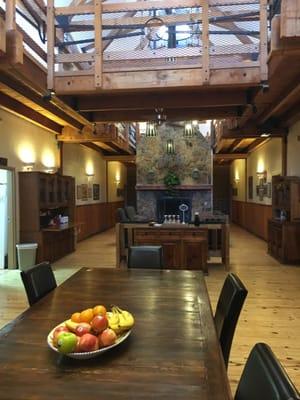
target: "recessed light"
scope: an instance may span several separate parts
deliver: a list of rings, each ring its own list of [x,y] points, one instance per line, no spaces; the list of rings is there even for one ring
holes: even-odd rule
[[[264,133],[259,136],[263,137],[268,137],[271,135],[268,133]]]

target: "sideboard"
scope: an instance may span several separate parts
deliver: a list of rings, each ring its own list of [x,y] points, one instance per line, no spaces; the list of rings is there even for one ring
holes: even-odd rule
[[[118,223],[116,226],[116,256],[117,267],[127,264],[128,247],[135,245],[163,245],[164,261],[165,268],[174,269],[202,269],[206,274],[207,270],[207,259],[213,256],[219,256],[226,269],[229,270],[229,223],[219,224],[214,223],[208,224],[201,224],[200,228],[193,225],[175,224],[162,224],[158,226],[149,226],[148,224]]]

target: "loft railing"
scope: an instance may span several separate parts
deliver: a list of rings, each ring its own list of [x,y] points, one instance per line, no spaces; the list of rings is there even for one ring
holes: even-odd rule
[[[153,86],[224,85],[234,83],[258,83],[267,79],[267,40],[268,36],[267,17],[268,9],[267,0],[151,0],[131,2],[118,2],[94,0],[76,2],[72,0],[67,7],[55,7],[54,0],[48,0],[47,11],[48,43],[48,88],[60,91],[86,91],[94,89],[126,89]],[[57,31],[62,33],[59,43],[55,40]],[[228,73],[235,69],[237,74]]]

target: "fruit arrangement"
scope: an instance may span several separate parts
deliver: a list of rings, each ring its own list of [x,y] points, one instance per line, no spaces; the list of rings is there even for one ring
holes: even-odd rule
[[[67,320],[54,329],[50,334],[50,339],[51,343],[59,352],[64,354],[92,352],[114,345],[125,333],[130,331],[134,324],[134,318],[131,313],[116,306],[112,306],[111,311],[107,311],[103,305],[99,305],[94,307],[78,312],[72,314],[71,318]]]

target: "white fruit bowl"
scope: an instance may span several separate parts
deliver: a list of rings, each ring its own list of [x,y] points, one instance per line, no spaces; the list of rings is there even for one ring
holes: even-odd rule
[[[131,332],[131,330],[128,330],[119,336],[114,344],[106,347],[101,348],[101,349],[89,352],[76,352],[64,354],[68,357],[75,359],[89,359],[94,358],[113,348],[117,346],[125,340],[127,339]],[[63,322],[55,327],[51,330],[47,337],[47,343],[50,348],[59,354],[63,354],[58,351],[58,350],[53,344],[53,333],[57,327],[62,326]]]

